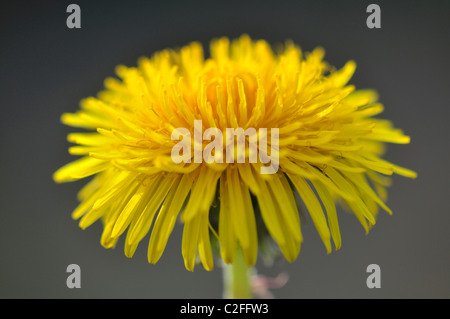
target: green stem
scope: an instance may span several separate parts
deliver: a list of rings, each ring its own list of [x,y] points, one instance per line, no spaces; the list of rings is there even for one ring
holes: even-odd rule
[[[230,265],[224,265],[223,275],[224,285],[224,299],[252,299],[251,285],[250,281],[250,277],[252,273],[252,268],[247,266],[244,260],[242,253],[240,249],[238,249],[236,255],[234,263]]]

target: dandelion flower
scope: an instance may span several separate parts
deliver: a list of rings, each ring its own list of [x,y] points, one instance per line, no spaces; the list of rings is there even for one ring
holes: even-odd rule
[[[324,61],[324,50],[320,47],[304,55],[299,47],[289,41],[275,52],[266,41],[254,41],[245,35],[235,40],[221,38],[210,42],[210,58],[205,58],[200,43],[192,43],[177,50],[165,50],[138,61],[137,67],[117,66],[116,71],[118,78],[106,78],[105,89],[96,96],[82,100],[79,112],[62,114],[62,123],[89,131],[69,133],[68,141],[77,145],[69,148],[69,153],[83,157],[60,168],[54,175],[55,182],[69,182],[92,176],[91,180],[78,192],[79,205],[71,214],[83,230],[100,219],[103,225],[101,244],[108,249],[114,247],[121,236],[125,236],[124,248],[126,257],[132,257],[138,245],[149,232],[148,261],[154,264],[160,259],[177,219],[183,223],[182,254],[187,269],[192,271],[198,260],[208,271],[214,268],[214,246],[225,263],[232,264],[240,253],[248,266],[255,264],[262,243],[269,238],[289,262],[298,257],[302,240],[299,212],[304,205],[328,253],[341,247],[341,236],[338,223],[336,203],[352,211],[367,233],[375,223],[379,208],[392,213],[385,203],[390,180],[388,176],[394,173],[413,178],[416,173],[382,159],[386,142],[404,144],[411,140],[387,120],[374,118],[384,110],[374,90],[358,90],[348,83],[355,70],[355,62],[351,61],[338,70]],[[278,170],[273,174],[260,174],[266,162],[259,159],[255,162],[239,161],[233,152],[234,162],[174,162],[171,153],[178,141],[171,137],[176,128],[185,128],[194,136],[194,123],[201,119],[201,135],[207,128],[217,128],[224,131],[228,128],[276,128],[278,135]],[[269,140],[268,152],[275,152],[269,134],[256,136]],[[209,143],[204,140],[200,145],[203,151]],[[253,154],[246,151],[245,160]]]

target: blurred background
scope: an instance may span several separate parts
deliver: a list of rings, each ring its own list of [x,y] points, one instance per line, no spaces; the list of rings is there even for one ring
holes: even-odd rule
[[[57,185],[52,180],[52,172],[75,158],[67,153],[66,135],[73,130],[62,125],[59,120],[61,113],[76,111],[82,98],[94,95],[103,88],[103,79],[114,74],[114,67],[119,64],[134,66],[138,58],[169,47],[178,47],[195,40],[207,45],[212,38],[227,36],[233,38],[245,33],[256,39],[265,39],[273,44],[290,39],[307,51],[321,45],[327,50],[326,60],[338,68],[351,58],[359,64],[351,83],[360,88],[376,88],[387,110],[379,117],[388,118],[412,137],[411,145],[390,145],[386,156],[388,160],[417,171],[419,176],[415,181],[395,175],[387,203],[395,214],[380,213],[377,223],[367,237],[355,216],[339,211],[343,248],[328,255],[311,221],[302,224],[304,242],[298,259],[294,263],[281,262],[269,267],[258,261],[258,272],[271,277],[287,271],[290,280],[284,287],[273,291],[277,298],[450,298],[449,171],[449,71],[450,1],[327,1],[322,0],[270,1],[97,1],[3,1],[0,16],[0,96],[1,102],[0,155],[0,298],[222,298],[222,275],[220,267],[209,273],[199,266],[192,273],[185,270],[181,254],[181,226],[177,225],[160,263],[153,265],[147,264],[145,240],[131,260],[123,255],[123,238],[114,250],[106,250],[100,246],[101,224],[97,223],[83,231],[70,216],[77,204],[76,193],[85,182]],[[66,8],[71,2],[81,6],[81,29],[68,29]],[[73,262],[81,267],[81,289],[68,289],[66,267]],[[366,8],[372,2],[381,7],[381,29],[368,29]],[[366,267],[374,263],[381,267],[381,289],[368,289]]]

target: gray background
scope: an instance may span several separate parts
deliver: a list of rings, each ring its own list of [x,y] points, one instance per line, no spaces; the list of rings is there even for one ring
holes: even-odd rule
[[[343,245],[341,250],[328,256],[311,222],[302,225],[305,240],[299,258],[293,263],[281,263],[269,268],[259,262],[258,271],[269,276],[285,270],[291,277],[286,286],[274,292],[277,298],[450,298],[449,221],[449,94],[449,1],[278,1],[236,2],[232,1],[206,2],[95,1],[73,1],[81,6],[82,29],[72,31],[66,27],[68,1],[2,1],[0,24],[0,97],[1,101],[0,156],[1,179],[0,194],[0,298],[220,298],[222,289],[220,267],[209,273],[198,266],[193,273],[185,271],[181,254],[181,228],[177,226],[158,265],[148,265],[146,257],[146,243],[141,244],[132,260],[123,255],[123,239],[115,250],[105,250],[99,243],[102,226],[98,223],[84,231],[69,217],[76,204],[76,192],[85,182],[57,185],[50,178],[55,169],[75,158],[67,154],[66,134],[73,130],[59,123],[61,113],[76,111],[80,99],[95,94],[102,89],[104,77],[111,76],[117,63],[134,66],[138,57],[169,47],[181,46],[195,40],[207,44],[211,38],[222,36],[236,37],[243,33],[275,43],[290,39],[307,51],[319,45],[325,47],[327,61],[340,68],[348,59],[356,59],[358,68],[352,82],[360,88],[376,87],[387,110],[381,116],[390,119],[412,137],[411,145],[391,145],[385,158],[419,172],[418,180],[395,176],[388,203],[394,212],[392,216],[382,212],[374,229],[366,236],[356,218],[343,212],[339,214]],[[366,26],[366,6],[372,2],[379,3],[382,13],[382,28],[370,30]],[[366,266],[373,263],[381,266],[381,289],[366,288]],[[68,289],[66,268],[71,262],[81,266],[81,289]]]

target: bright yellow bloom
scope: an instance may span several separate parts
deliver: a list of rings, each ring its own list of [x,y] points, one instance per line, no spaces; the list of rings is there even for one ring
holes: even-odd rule
[[[104,228],[100,243],[106,248],[114,247],[120,236],[126,232],[125,255],[131,257],[142,239],[151,231],[148,252],[148,261],[155,264],[160,258],[180,213],[183,225],[182,253],[187,270],[193,270],[197,255],[206,270],[213,269],[213,252],[210,239],[218,240],[221,258],[227,263],[233,263],[237,249],[241,249],[246,263],[251,266],[256,262],[260,238],[265,231],[274,239],[287,260],[296,260],[302,240],[297,193],[304,204],[328,252],[332,250],[331,240],[339,250],[341,242],[335,203],[339,202],[350,209],[367,231],[374,225],[379,207],[391,213],[385,202],[390,179],[384,175],[398,174],[414,178],[417,174],[380,158],[384,150],[384,142],[407,144],[411,140],[388,121],[372,118],[384,110],[373,90],[358,90],[347,84],[355,69],[355,62],[349,61],[340,71],[323,62],[324,50],[319,48],[304,56],[298,47],[289,42],[275,54],[266,41],[253,41],[246,35],[230,43],[226,37],[211,42],[211,57],[205,60],[200,43],[193,43],[178,50],[164,50],[149,58],[140,58],[137,68],[117,67],[116,72],[121,80],[110,78],[105,81],[106,90],[81,102],[81,108],[76,114],[63,114],[62,123],[94,131],[68,134],[68,141],[78,145],[68,148],[71,154],[84,156],[60,169],[53,175],[56,182],[68,182],[95,175],[78,194],[80,204],[73,213],[83,229],[101,218]],[[175,128],[188,128],[193,136],[194,120],[202,120],[203,130],[216,127],[224,131],[228,128],[279,128],[279,169],[276,174],[261,175],[259,169],[263,163],[174,163],[170,152],[177,142],[170,137]]]

